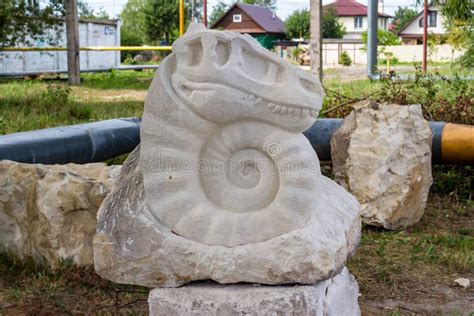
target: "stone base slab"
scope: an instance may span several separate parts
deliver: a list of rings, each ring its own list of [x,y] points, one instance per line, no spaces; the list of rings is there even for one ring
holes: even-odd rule
[[[269,286],[246,284],[222,285],[216,283],[206,282],[190,284],[179,288],[157,288],[151,291],[148,299],[150,315],[220,315],[347,315],[360,315],[358,300],[359,288],[355,279],[345,267],[341,273],[330,279],[319,283],[315,285]]]

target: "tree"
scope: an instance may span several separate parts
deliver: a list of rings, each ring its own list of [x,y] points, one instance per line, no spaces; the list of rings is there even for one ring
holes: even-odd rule
[[[309,38],[310,34],[310,14],[308,10],[297,10],[292,13],[287,19],[285,23],[286,33],[289,38],[298,38],[301,36],[304,38]],[[323,38],[342,38],[345,33],[345,29],[343,25],[339,21],[336,13],[334,8],[329,8],[324,10],[322,17],[322,32]]]
[[[308,10],[296,10],[286,19],[285,24],[285,31],[288,38],[310,38],[310,14]]]
[[[446,17],[446,23],[448,30],[447,38],[450,43],[455,45],[455,47],[466,49],[466,52],[457,60],[462,67],[473,68],[474,66],[474,18],[472,13],[474,10],[474,3],[469,0],[448,0],[444,6],[442,11],[444,16]]]
[[[98,10],[100,11],[96,11],[92,8],[83,0],[79,0],[77,3],[78,7],[78,14],[80,18],[95,19],[110,19],[108,13],[102,8]]]
[[[126,46],[136,46],[143,45],[146,40],[146,16],[145,11],[147,0],[129,0],[122,11],[120,17],[122,22],[121,29],[121,45]]]
[[[185,19],[189,17],[194,17],[198,22],[202,22],[203,6],[202,1],[198,0],[185,0],[185,8],[187,8]],[[188,22],[193,22],[190,18]]]
[[[385,46],[389,46],[400,45],[401,43],[399,37],[395,34],[389,31],[386,31],[382,29],[378,29],[377,31],[378,45]],[[364,44],[364,45],[366,49],[367,43],[367,31],[362,32],[362,40]]]
[[[52,0],[40,6],[38,1],[18,0],[0,0],[0,47],[7,47],[14,46],[18,44],[30,46],[39,40],[48,42],[50,44],[55,44],[58,38],[58,33],[62,28],[62,21],[59,19],[63,14],[64,9],[62,0]]]
[[[272,10],[276,10],[276,0],[242,0],[243,3],[254,5],[258,5],[266,7]]]
[[[395,12],[394,19],[394,23],[393,23],[397,32],[401,30],[404,27],[418,14],[415,10],[405,7],[398,7],[398,8]]]
[[[64,0],[49,0],[40,4],[40,1],[30,0],[0,0],[0,47],[8,47],[21,44],[23,46],[31,46],[39,41],[48,43],[50,45],[56,45],[60,35],[64,30],[62,17],[64,16]],[[78,0],[78,6],[79,16],[83,18],[108,18],[107,13],[102,9],[97,12],[88,6],[83,0]]]
[[[322,20],[322,24],[323,38],[342,38],[345,33],[345,29],[343,25],[339,21],[336,11],[333,7],[329,7],[323,11]]]
[[[213,7],[211,14],[209,17],[209,23],[207,23],[211,26],[225,14],[229,8],[229,5],[223,2],[219,2],[218,4]]]
[[[179,9],[176,1],[162,0],[150,0],[146,2],[145,11],[145,29],[147,38],[155,44],[164,38],[168,44],[170,43],[171,35],[178,29],[179,25],[178,17],[179,15]]]

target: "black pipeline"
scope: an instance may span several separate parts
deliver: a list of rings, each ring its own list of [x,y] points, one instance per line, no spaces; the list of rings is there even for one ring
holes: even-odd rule
[[[100,162],[132,151],[140,143],[140,118],[125,118],[108,120],[91,123],[29,131],[0,136],[0,159],[6,159],[19,162],[30,163],[55,164]]]
[[[24,132],[0,136],[0,159],[6,159],[18,162],[52,164],[79,163],[99,162],[130,152],[140,143],[140,118],[125,118],[108,120],[98,122]],[[442,122],[429,122],[433,133],[432,154],[432,161],[436,164],[454,164],[463,165],[474,164],[474,126],[461,125]],[[312,127],[304,133],[311,143],[321,161],[331,161],[330,141],[333,133],[338,129],[342,121],[341,119],[319,119]]]

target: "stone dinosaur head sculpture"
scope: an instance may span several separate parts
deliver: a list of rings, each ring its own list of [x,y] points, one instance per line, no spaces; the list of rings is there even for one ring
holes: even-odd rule
[[[302,132],[313,124],[322,105],[323,93],[320,82],[310,74],[289,63],[282,63],[279,57],[265,49],[251,36],[237,33],[208,30],[201,24],[191,24],[186,33],[173,44],[173,56],[169,59],[175,62],[171,77],[171,84],[178,97],[195,112],[207,120],[218,123],[225,123],[246,119],[262,120],[293,132]]]

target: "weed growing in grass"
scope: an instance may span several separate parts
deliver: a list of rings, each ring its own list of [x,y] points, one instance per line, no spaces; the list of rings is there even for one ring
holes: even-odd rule
[[[441,77],[437,74],[423,74],[420,66],[415,66],[415,76],[413,80],[403,80],[395,78],[385,78],[381,79],[381,91],[374,97],[377,101],[381,102],[401,104],[421,104],[426,119],[450,122],[464,124],[474,124],[474,118],[473,108],[474,104],[474,86],[470,80],[462,79],[459,75],[455,74],[452,79]]]
[[[433,183],[431,187],[431,192],[446,196],[453,198],[457,201],[462,201],[468,203],[472,203],[473,196],[472,195],[473,189],[474,173],[471,166],[450,166],[432,165]]]
[[[353,104],[359,100],[367,98],[383,103],[391,103],[404,105],[421,104],[426,119],[463,124],[474,124],[474,83],[455,74],[450,78],[443,77],[438,74],[423,74],[420,67],[416,64],[414,78],[410,80],[402,80],[396,77],[384,78],[377,82],[363,81],[357,81],[342,85],[337,82],[327,82],[326,87],[326,97],[321,114],[324,117],[344,117],[352,111]],[[327,109],[335,109],[330,111]]]
[[[69,113],[73,118],[81,120],[86,120],[91,118],[92,117],[93,109],[88,105],[87,105],[75,103],[69,108]]]

